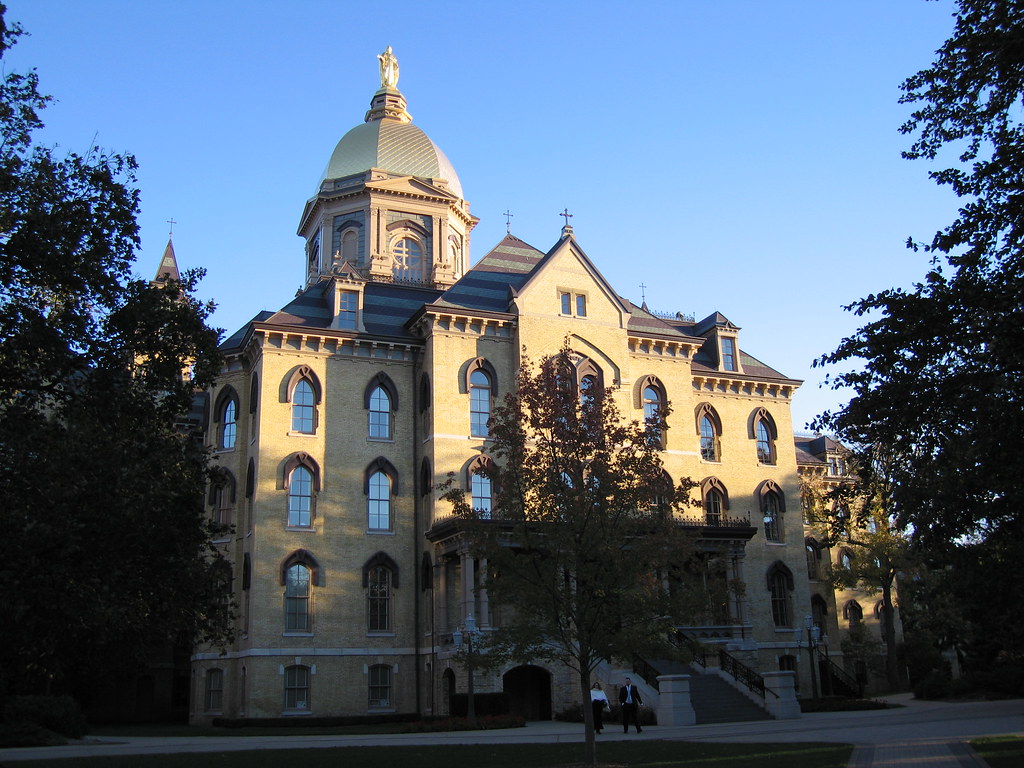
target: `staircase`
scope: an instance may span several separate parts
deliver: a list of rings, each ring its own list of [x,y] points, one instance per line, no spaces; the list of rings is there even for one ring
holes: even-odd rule
[[[767,711],[725,679],[714,672],[705,672],[701,668],[675,661],[659,659],[651,662],[651,667],[656,668],[660,674],[685,674],[690,676],[691,703],[696,717],[696,724],[702,724],[764,720],[772,719]]]

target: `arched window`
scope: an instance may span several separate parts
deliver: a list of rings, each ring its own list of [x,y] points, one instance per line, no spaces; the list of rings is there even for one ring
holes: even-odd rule
[[[423,277],[423,249],[417,241],[409,237],[403,237],[393,242],[391,249],[393,260],[392,274],[394,279],[405,281],[421,281]]]
[[[493,497],[491,478],[481,471],[485,468],[492,468],[493,464],[488,458],[480,456],[473,460],[468,467],[468,477],[472,500],[472,508],[482,518],[489,519],[492,511]]]
[[[369,414],[368,437],[378,439],[391,439],[392,435],[391,404],[389,395],[383,387],[377,386],[371,391],[369,406]]]
[[[770,594],[773,622],[776,627],[793,627],[792,601],[792,592],[794,587],[792,574],[786,566],[780,562],[776,562],[769,569],[767,575],[767,586]]]
[[[714,408],[709,403],[702,403],[696,410],[697,431],[700,441],[700,451],[702,460],[716,462],[721,461],[720,440],[722,430],[720,418]]]
[[[398,394],[397,389],[389,376],[382,372],[374,376],[368,384],[364,392],[364,405],[368,412],[368,438],[378,440],[390,440],[394,438],[394,414],[398,409]]]
[[[819,627],[822,635],[827,634],[827,619],[828,611],[826,601],[819,595],[813,595],[811,599],[812,622],[814,626]]]
[[[785,511],[784,497],[780,488],[774,481],[769,480],[762,483],[758,490],[760,511],[761,509],[765,537],[767,541],[776,542],[784,541],[783,515]]]
[[[381,708],[390,708],[392,699],[392,669],[391,665],[377,664],[369,667],[368,674],[368,707],[372,709]]]
[[[391,570],[382,564],[370,569],[367,575],[367,627],[369,632],[391,632]]]
[[[366,468],[364,476],[364,492],[367,498],[367,526],[369,530],[391,530],[393,524],[392,517],[392,496],[398,493],[398,474],[393,465],[386,458],[378,457]]]
[[[295,665],[285,668],[285,683],[284,710],[289,711],[307,711],[311,710],[310,693],[310,668],[302,665]]]
[[[805,545],[808,579],[814,581],[821,580],[821,551],[814,539],[809,538],[805,540]]]
[[[752,436],[756,441],[756,453],[758,462],[762,464],[776,464],[776,453],[775,442],[777,438],[777,431],[774,421],[765,408],[759,408],[754,413],[751,420]]]
[[[354,229],[350,229],[342,235],[342,243],[341,252],[342,260],[350,263],[354,265],[358,263],[358,232]]]
[[[653,376],[648,376],[642,390],[642,403],[645,423],[649,441],[652,445],[663,447],[665,436],[661,427],[663,417],[661,413],[665,405],[665,399],[664,390],[659,381]]]
[[[226,403],[222,412],[222,420],[220,432],[220,443],[219,447],[224,450],[229,450],[234,448],[237,434],[237,404],[234,399],[230,399]]]
[[[885,611],[885,604],[884,600],[879,600],[875,605],[874,610],[874,614],[879,623],[879,627],[882,637],[884,638],[887,632],[887,619]]]
[[[488,424],[491,414],[492,385],[490,376],[482,369],[477,369],[470,374],[470,400],[471,436],[485,437],[489,436]]]
[[[863,621],[863,611],[858,602],[854,600],[850,600],[844,605],[843,612],[844,619],[848,622],[851,627]]]
[[[213,508],[213,518],[216,523],[222,525],[229,525],[232,521],[232,514],[236,497],[236,485],[234,477],[229,470],[221,469],[211,486],[211,494],[210,498]]]
[[[217,712],[221,711],[223,704],[223,697],[224,677],[222,669],[217,668],[207,670],[205,680],[204,708],[206,712]]]
[[[292,392],[292,424],[291,428],[293,432],[312,434],[315,430],[315,406],[316,402],[313,387],[308,379],[303,378],[299,380]]]
[[[853,563],[854,559],[853,554],[850,550],[844,548],[840,551],[838,561],[840,567],[846,570],[851,570],[853,567]]]
[[[701,484],[701,488],[705,514],[705,524],[709,526],[719,526],[722,522],[723,513],[729,509],[729,500],[728,493],[721,481],[716,478],[706,478]]]
[[[311,583],[310,570],[305,564],[295,563],[287,568],[285,574],[285,631],[296,632],[309,632],[311,627]]]
[[[307,466],[300,465],[292,469],[289,475],[288,486],[288,527],[310,527],[312,523],[313,497],[313,474]]]

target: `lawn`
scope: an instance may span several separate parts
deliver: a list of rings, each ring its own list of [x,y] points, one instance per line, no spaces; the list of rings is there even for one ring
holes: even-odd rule
[[[992,768],[1020,768],[1024,763],[1024,738],[1020,737],[1007,736],[1003,737],[994,737],[972,740],[970,745],[988,764]]]
[[[376,768],[451,768],[456,765],[477,768],[532,768],[579,765],[583,755],[583,744],[525,745],[388,746],[303,749],[300,762],[294,750],[270,750],[141,756],[78,758],[66,760],[32,760],[31,768],[66,768],[70,765],[120,768],[197,768],[208,765],[220,768],[278,768],[282,765],[300,764],[305,768],[337,768],[341,765],[355,766],[372,765]],[[852,751],[852,745],[822,744],[713,744],[692,742],[638,741],[598,744],[598,760],[602,764],[643,768],[846,768]]]

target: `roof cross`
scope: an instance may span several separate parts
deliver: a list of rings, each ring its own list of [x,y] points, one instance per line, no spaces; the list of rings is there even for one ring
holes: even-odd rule
[[[507,209],[505,213],[501,215],[506,217],[507,234],[510,234],[510,220],[514,215]]]
[[[569,218],[572,218],[574,215],[568,212],[567,206],[559,215],[565,217],[565,226],[569,226]]]
[[[646,303],[645,302],[645,290],[647,286],[645,284],[641,283],[639,287],[641,288],[642,296],[642,304]]]
[[[179,222],[173,219],[173,216],[171,219],[167,220],[167,222],[170,226],[169,236],[169,240],[172,237],[173,233],[173,225]]]

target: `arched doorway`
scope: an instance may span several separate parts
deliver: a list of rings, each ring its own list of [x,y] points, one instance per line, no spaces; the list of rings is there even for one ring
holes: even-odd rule
[[[551,674],[538,666],[524,665],[510,670],[503,675],[503,690],[508,695],[510,714],[523,716],[527,721],[552,720]]]

